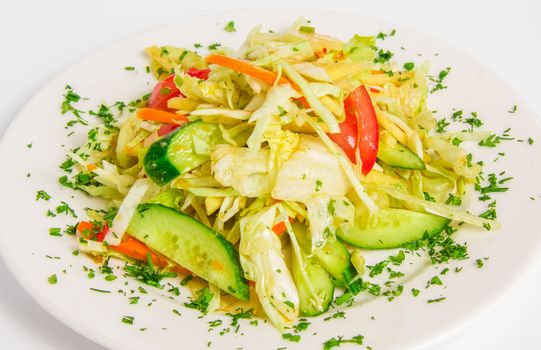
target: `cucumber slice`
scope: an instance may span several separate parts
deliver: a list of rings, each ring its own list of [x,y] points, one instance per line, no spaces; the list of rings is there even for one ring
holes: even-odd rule
[[[441,232],[450,221],[449,219],[428,213],[424,213],[401,209],[382,209],[367,219],[356,221],[351,230],[338,231],[337,234],[341,239],[350,244],[361,248],[372,249],[387,249],[400,247],[409,242],[422,238],[425,233],[433,235]]]
[[[228,293],[242,300],[249,300],[249,288],[247,282],[244,278],[238,255],[233,245],[214,230],[202,224],[195,219],[176,210],[159,204],[146,203],[139,205],[131,221],[127,231],[130,235],[143,242],[152,249],[160,253]]]
[[[413,152],[404,146],[398,143],[393,147],[388,146],[386,143],[380,141],[377,156],[377,158],[389,165],[393,167],[416,170],[425,170],[425,164],[423,160]]]
[[[144,167],[147,174],[155,183],[161,186],[165,185],[180,175],[190,171],[204,163],[210,159],[209,152],[209,147],[224,142],[218,125],[199,121],[195,121],[184,125],[166,136],[154,142],[149,148],[144,159]]]
[[[344,244],[337,239],[333,242],[327,242],[324,247],[318,250],[314,254],[315,261],[337,280],[341,286],[342,285],[356,294],[360,291],[362,282],[359,278],[352,283],[351,282],[357,275],[357,273],[350,261],[350,253]],[[300,223],[296,222],[292,224],[300,246],[307,255],[311,249],[310,241],[306,231],[306,226]]]
[[[293,277],[299,296],[299,308],[302,316],[316,316],[326,312],[329,308],[333,299],[334,291],[334,285],[331,277],[327,271],[312,259],[305,257],[306,266],[302,268],[306,273],[314,291],[320,298],[322,301],[320,306],[316,305],[309,288],[301,272],[302,271],[296,259],[293,259],[292,266]]]
[[[352,283],[350,282],[358,275],[350,260],[350,253],[343,243],[337,239],[333,242],[327,242],[324,247],[316,251],[314,255],[321,266],[343,285],[352,292],[356,294],[360,291],[362,282],[359,278]]]

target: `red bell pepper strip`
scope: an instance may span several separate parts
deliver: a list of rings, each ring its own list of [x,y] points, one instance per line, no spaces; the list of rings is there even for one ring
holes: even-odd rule
[[[361,85],[350,93],[344,101],[344,105],[346,120],[340,124],[341,133],[337,134],[329,134],[329,137],[342,148],[353,163],[356,163],[356,151],[358,148],[362,164],[362,171],[363,175],[367,175],[373,167],[375,163],[378,150],[379,138],[379,128],[375,111],[369,95],[365,87]]]
[[[193,68],[189,68],[186,72],[188,75],[199,79],[206,80],[207,80],[211,71],[211,70],[207,68],[205,69],[199,69],[192,67]]]
[[[155,86],[152,92],[148,103],[148,107],[161,110],[170,112],[174,112],[174,110],[168,108],[167,105],[168,100],[174,97],[177,97],[182,95],[179,89],[175,86],[174,79],[175,75],[171,75],[163,80],[158,82]]]
[[[148,107],[161,110],[171,112],[175,111],[167,107],[168,100],[174,97],[185,97],[176,86],[174,82],[175,75],[173,74],[162,80],[157,83],[154,88],[149,99]],[[207,80],[211,70],[207,68],[208,69],[199,69],[192,67],[187,70],[186,73],[187,74],[198,79]]]
[[[166,135],[180,127],[179,125],[171,124],[163,124],[158,131],[158,136],[161,136],[159,137]]]

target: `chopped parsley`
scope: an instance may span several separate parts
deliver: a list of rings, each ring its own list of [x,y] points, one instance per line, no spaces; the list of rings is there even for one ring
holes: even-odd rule
[[[320,181],[319,179],[315,181],[315,192],[319,192],[320,191],[323,184],[321,180]]]
[[[388,51],[383,51],[381,48],[378,52],[378,58],[377,56],[374,60],[374,63],[383,63],[387,62],[393,57],[393,53],[387,50]]]
[[[451,235],[457,231],[450,226],[446,226],[440,233],[431,236],[426,233],[424,235],[421,239],[410,242],[404,245],[404,248],[414,251],[419,249],[426,250],[430,256],[432,264],[445,263],[454,260],[464,260],[469,258],[466,244],[461,244],[454,241]]]
[[[449,193],[449,195],[446,201],[445,200],[445,204],[450,205],[456,206],[460,206],[462,203],[461,197],[455,196],[451,193]]]
[[[57,284],[57,276],[58,275],[54,274],[48,277],[48,283],[53,285]]]
[[[332,315],[328,317],[324,318],[324,321],[328,321],[332,319],[345,318],[345,312],[341,311],[337,311]]]
[[[442,118],[444,119],[438,120],[436,122],[436,132],[439,133],[443,133],[447,130],[446,129],[450,124],[451,123],[447,121],[446,118]]]
[[[214,43],[210,45],[209,44],[208,49],[210,51],[216,50],[222,45],[219,43]]]
[[[210,289],[206,287],[199,291],[197,299],[190,301],[192,302],[184,303],[186,307],[198,310],[205,315],[206,315],[211,300],[213,299],[214,295],[210,290]]]
[[[135,67],[131,66],[127,66],[123,68],[127,71],[134,71],[135,69]]]
[[[97,292],[106,294],[111,293],[111,291],[99,289],[93,288],[88,288],[91,290]]]
[[[224,30],[227,32],[236,32],[235,23],[234,21],[230,21],[225,25]]]
[[[447,298],[445,297],[441,297],[436,299],[431,299],[427,300],[427,303],[435,303],[443,301]]]
[[[301,340],[301,336],[297,334],[293,335],[295,334],[288,333],[284,333],[283,335],[282,333],[282,338],[289,341],[294,342],[299,342]]]
[[[161,280],[165,278],[171,278],[176,277],[176,274],[171,272],[161,273],[155,269],[153,264],[151,254],[147,252],[147,264],[140,262],[135,265],[131,265],[127,264],[124,266],[125,276],[129,277],[133,277],[142,283],[158,288],[162,289]]]
[[[479,118],[477,112],[471,112],[471,117],[466,118],[463,122],[470,125],[470,131],[473,131],[474,128],[478,128],[482,126],[484,124],[483,123]]]
[[[62,236],[61,232],[61,228],[49,228],[49,235],[54,236],[58,236],[56,237]]]
[[[47,201],[52,198],[51,197],[48,193],[43,190],[38,190],[36,194],[36,201],[42,199],[46,201]]]
[[[124,323],[129,325],[133,325],[134,319],[134,317],[132,316],[123,316],[121,320]]]
[[[404,69],[408,71],[409,71],[413,70],[415,66],[414,62],[408,62],[404,63]]]
[[[71,216],[74,218],[77,218],[77,216],[74,211],[66,202],[62,201],[61,200],[61,205],[57,206],[56,209],[56,214],[63,214]]]
[[[73,103],[77,103],[81,100],[81,96],[74,92],[71,86],[67,85],[65,88],[66,92],[64,95],[64,100],[61,104],[61,114],[63,115],[69,112],[74,115],[76,119],[72,120],[67,123],[66,128],[70,127],[78,123],[85,125],[88,125],[88,122],[82,118],[81,114],[86,113],[82,111],[77,109],[73,105]]]
[[[416,289],[417,288],[412,288],[411,291],[413,296],[416,297],[420,294],[420,290]]]
[[[484,265],[484,263],[482,259],[476,259],[476,264],[477,268],[482,268]]]
[[[362,335],[359,335],[355,336],[350,339],[344,339],[343,336],[339,336],[335,338],[332,338],[326,341],[323,348],[325,350],[329,350],[336,347],[340,347],[342,344],[349,343],[361,345],[363,344],[364,337]]]
[[[315,33],[315,28],[311,26],[302,26],[299,28],[299,32],[308,33],[306,34],[311,34]]]
[[[423,192],[424,198],[426,201],[435,202],[436,202],[435,198],[430,195],[429,193],[425,192]]]
[[[519,106],[515,105],[509,110],[508,109],[508,113],[516,113],[518,109],[518,107]]]
[[[433,93],[439,90],[442,90],[447,88],[448,87],[443,84],[444,79],[446,78],[452,68],[448,67],[440,71],[437,78],[433,77],[429,77],[429,79],[435,83],[435,85],[430,91],[430,93]]]

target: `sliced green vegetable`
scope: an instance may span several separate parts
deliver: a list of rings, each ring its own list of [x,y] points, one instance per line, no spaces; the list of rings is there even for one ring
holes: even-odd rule
[[[228,293],[240,299],[249,300],[249,288],[240,265],[238,254],[233,245],[217,232],[199,222],[195,219],[176,210],[159,204],[147,204],[139,205],[134,216],[131,221],[127,231],[130,235],[143,242],[149,247],[165,256]]]
[[[449,219],[428,213],[424,213],[401,209],[383,209],[369,217],[357,220],[350,230],[338,230],[337,234],[340,238],[348,243],[361,248],[372,249],[388,249],[402,246],[406,243],[422,238],[425,233],[433,235],[441,232],[450,221]]]
[[[184,125],[166,136],[154,142],[149,148],[144,159],[144,167],[147,174],[156,184],[162,186],[170,182],[178,176],[194,169],[210,159],[210,148],[215,145],[224,142],[218,125],[200,121],[196,121]]]
[[[306,316],[316,316],[322,314],[328,310],[333,299],[334,289],[334,285],[330,274],[313,259],[308,258],[304,259],[306,263],[304,267],[299,266],[296,259],[293,259],[292,266],[293,277],[299,296],[299,307],[301,315]],[[301,272],[301,268],[305,270],[311,286],[316,294],[320,297],[319,299],[323,301],[321,305],[317,305],[311,296],[310,287],[305,281]]]
[[[404,146],[398,143],[393,147],[389,146],[384,142],[380,142],[378,151],[377,158],[389,165],[393,167],[408,169],[419,170],[425,170],[425,164],[423,160],[413,152]]]

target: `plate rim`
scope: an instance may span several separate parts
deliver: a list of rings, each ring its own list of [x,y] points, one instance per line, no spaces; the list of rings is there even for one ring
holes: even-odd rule
[[[252,13],[259,13],[265,11],[290,11],[305,12],[308,16],[312,13],[329,14],[351,18],[368,19],[387,25],[398,27],[430,38],[484,68],[495,80],[509,91],[513,92],[515,99],[520,106],[522,110],[533,116],[532,120],[537,130],[541,134],[541,119],[520,92],[497,72],[469,52],[427,32],[402,23],[400,20],[389,20],[381,17],[369,16],[341,11],[309,8],[271,8],[246,8],[235,10],[212,12],[189,16],[175,20],[161,23],[144,28],[107,43],[66,67],[33,92],[32,96],[16,114],[8,124],[0,138],[0,152],[8,147],[7,140],[21,121],[21,117],[38,96],[42,94],[58,81],[86,62],[91,61],[101,53],[143,34],[154,31],[185,21],[193,21],[198,19],[207,18],[223,17],[229,15]],[[541,236],[536,239],[531,254],[514,270],[514,274],[506,278],[509,283],[496,293],[492,294],[487,298],[473,311],[469,313],[460,324],[446,327],[438,331],[428,340],[412,348],[418,349],[424,349],[438,344],[461,331],[484,316],[497,305],[498,301],[504,298],[516,284],[518,280],[522,279],[529,271],[535,256],[535,252],[541,251]],[[10,254],[3,237],[4,233],[0,233],[0,255],[10,273],[24,291],[43,309],[63,325],[81,335],[100,346],[113,349],[120,348],[110,337],[104,339],[96,336],[77,323],[70,313],[57,310],[49,305],[45,296],[30,288],[27,278],[23,278],[24,274],[19,270],[12,257],[7,258]]]

